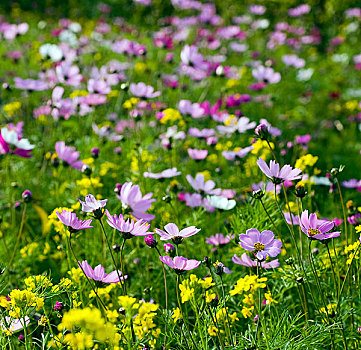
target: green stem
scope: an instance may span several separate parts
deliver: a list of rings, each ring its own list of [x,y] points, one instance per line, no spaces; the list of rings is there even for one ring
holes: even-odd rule
[[[339,182],[336,176],[336,181],[339,193],[341,204],[342,205],[343,217],[345,229],[346,243],[347,246],[348,244],[348,239],[347,222],[346,213],[343,198],[342,193]]]

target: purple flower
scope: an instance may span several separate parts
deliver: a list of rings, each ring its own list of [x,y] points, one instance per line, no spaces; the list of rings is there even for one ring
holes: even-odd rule
[[[188,132],[190,136],[201,138],[207,138],[215,135],[215,130],[213,129],[206,129],[206,128],[199,130],[201,129],[195,128],[189,128]]]
[[[261,158],[257,159],[257,163],[259,167],[265,175],[271,179],[275,184],[279,184],[283,181],[290,181],[301,178],[301,170],[297,168],[293,169],[290,165],[287,164],[282,167],[280,171],[280,167],[278,163],[277,163],[273,160],[270,161],[270,165],[269,168],[265,161]]]
[[[87,277],[94,280],[95,281],[97,281],[105,283],[116,283],[120,282],[119,279],[118,274],[123,282],[123,279],[122,274],[120,270],[117,271],[115,270],[108,274],[105,273],[104,267],[99,264],[94,269],[90,266],[86,260],[82,262],[78,261],[78,264],[81,268]],[[124,278],[126,279],[127,277],[126,275]]]
[[[263,15],[265,13],[266,9],[264,6],[260,5],[251,5],[249,6],[249,10],[252,14],[259,15]]]
[[[82,229],[92,228],[94,226],[90,226],[92,220],[91,219],[83,221],[77,218],[76,213],[74,213],[65,209],[64,208],[60,214],[59,211],[56,211],[56,214],[61,222],[66,226],[67,226],[70,231],[76,231]]]
[[[147,232],[151,226],[145,221],[143,220],[136,221],[136,222],[132,219],[125,220],[121,214],[117,218],[117,215],[112,216],[106,209],[107,222],[110,226],[122,233],[125,239],[129,239],[135,236],[145,236],[153,233]]]
[[[168,240],[172,239],[175,244],[180,244],[184,238],[189,237],[194,235],[200,231],[200,229],[198,229],[194,226],[192,226],[185,228],[180,231],[176,224],[172,223],[168,223],[168,224],[164,226],[165,231],[156,228],[155,230],[157,234],[158,234],[162,237],[160,239],[164,241],[164,240]]]
[[[1,128],[0,141],[0,154],[5,154],[9,153],[11,154],[15,154],[22,157],[27,158],[31,157],[31,151],[35,146],[31,145],[27,139],[22,139],[19,133],[15,130],[10,130],[6,127]]]
[[[255,148],[252,146],[248,146],[250,147],[246,147],[237,151],[223,151],[222,154],[224,158],[228,160],[233,161],[236,157],[243,158],[251,151]]]
[[[62,302],[57,301],[53,307],[55,311],[56,310],[58,311],[62,310],[63,306]]]
[[[167,169],[165,170],[160,173],[158,173],[144,172],[143,175],[145,177],[156,179],[170,178],[181,174],[181,172],[177,171],[177,168],[173,167],[175,168]]]
[[[303,68],[305,65],[305,60],[301,58],[300,58],[296,55],[286,55],[282,56],[282,61],[288,66],[292,66],[296,68]]]
[[[276,72],[271,68],[260,65],[255,69],[252,70],[252,75],[259,81],[265,82],[265,83],[269,84],[273,84],[277,83],[281,80],[281,76],[280,73]]]
[[[344,181],[341,183],[343,187],[348,188],[356,188],[361,187],[361,180],[359,181],[355,179],[351,179],[347,181]]]
[[[158,242],[156,240],[154,236],[155,235],[150,234],[144,237],[145,244],[151,248],[152,248],[156,247]]]
[[[300,223],[299,219],[299,215],[295,215],[291,213],[291,214],[288,212],[283,212],[286,222],[290,225],[299,225]],[[292,221],[291,219],[292,217]]]
[[[200,150],[188,148],[188,154],[190,157],[191,158],[195,160],[202,160],[206,158],[208,154],[208,150]]]
[[[170,243],[165,243],[164,245],[164,249],[167,254],[171,255],[175,255],[175,253],[176,249],[175,249],[174,245],[173,245]]]
[[[156,217],[150,214],[144,213],[151,207],[152,203],[157,199],[151,199],[153,193],[149,193],[143,196],[140,190],[138,185],[133,185],[132,182],[125,182],[122,187],[120,193],[117,197],[122,203],[123,209],[129,209],[131,214],[137,219],[143,219],[149,222]]]
[[[196,191],[202,191],[206,193],[206,194],[210,194],[219,195],[221,191],[220,189],[214,189],[215,185],[215,183],[213,180],[209,180],[205,182],[204,181],[204,175],[200,173],[198,173],[194,179],[193,179],[191,175],[187,175],[186,178],[189,183],[193,188]]]
[[[192,270],[198,267],[201,263],[201,261],[199,261],[192,259],[189,260],[181,256],[177,256],[172,259],[171,257],[167,256],[159,256],[160,260],[167,265],[173,269],[177,274],[181,274],[186,272],[187,271]]]
[[[103,200],[96,200],[96,198],[91,194],[85,196],[85,202],[84,202],[79,199],[78,200],[82,205],[82,210],[83,212],[92,213],[102,213],[102,208],[106,207],[107,199]]]
[[[206,62],[204,62],[204,60],[203,56],[199,53],[198,52],[198,47],[194,46],[185,45],[182,50],[180,55],[182,63],[188,66],[191,66],[196,68],[203,69],[207,68]]]
[[[245,249],[249,251],[253,251],[258,260],[264,260],[268,257],[266,256],[275,257],[281,252],[282,243],[279,239],[274,239],[274,235],[272,231],[265,230],[260,233],[257,229],[252,228],[247,230],[245,234],[239,234],[240,243],[239,244]]]
[[[337,231],[328,233],[330,231],[335,227],[335,223],[332,221],[323,221],[322,223],[317,219],[317,215],[314,213],[308,214],[308,210],[306,210],[301,213],[300,225],[303,232],[311,239],[324,240],[340,236],[341,231]]]
[[[141,82],[137,84],[133,83],[131,83],[129,88],[131,93],[137,97],[152,98],[160,96],[161,92],[154,92],[154,88],[151,86],[147,86],[145,83]]]
[[[232,261],[236,264],[237,264],[249,267],[256,267],[257,265],[257,260],[253,260],[246,254],[248,253],[243,253],[240,259],[236,254],[232,257]],[[260,264],[261,267],[266,269],[275,268],[279,266],[279,262],[278,259],[276,259],[269,262],[263,261]]]
[[[15,77],[14,80],[15,84],[15,88],[23,90],[34,91],[41,91],[46,90],[48,89],[48,85],[46,82],[39,80],[27,79],[23,79],[19,77]]]
[[[219,233],[218,233],[214,235],[206,238],[206,243],[216,246],[222,246],[228,243],[233,239],[234,239],[234,235],[230,235],[224,236],[223,234]]]
[[[292,8],[288,10],[288,14],[293,17],[297,17],[310,12],[311,8],[308,4],[303,4],[293,8]]]
[[[55,145],[55,149],[59,159],[60,159],[66,164],[70,166],[75,169],[81,170],[84,163],[80,160],[78,159],[79,157],[79,152],[76,151],[74,147],[66,146],[64,141],[57,141]]]
[[[198,207],[202,205],[202,196],[198,193],[194,193],[192,194],[187,192],[186,194],[185,192],[184,198],[187,206],[194,208],[194,207]]]

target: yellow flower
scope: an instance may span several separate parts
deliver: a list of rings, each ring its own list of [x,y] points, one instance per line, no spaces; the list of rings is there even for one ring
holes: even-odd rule
[[[279,302],[274,299],[273,300],[272,296],[270,292],[269,293],[265,293],[266,304],[268,305],[272,303],[277,303]]]
[[[267,277],[258,278],[257,274],[252,276],[247,275],[243,278],[240,278],[237,282],[233,289],[229,293],[233,296],[237,294],[242,294],[243,292],[247,292],[249,291],[253,293],[255,291],[259,288],[265,288],[266,286],[265,281],[267,281]]]
[[[173,122],[177,121],[178,120],[182,120],[182,117],[179,111],[175,109],[171,108],[168,108],[162,111],[164,116],[160,119],[160,121],[162,124],[166,124],[168,121]]]
[[[138,73],[144,73],[148,68],[147,64],[143,62],[137,62],[134,66],[134,70]]]
[[[208,291],[206,291],[206,303],[210,303],[216,298],[216,294],[215,293],[211,293]]]
[[[241,312],[244,318],[248,318],[252,316],[252,312],[254,308],[253,306],[251,307],[243,307],[243,310],[242,308]]]
[[[21,107],[21,102],[15,101],[10,103],[9,103],[4,106],[3,109],[5,113],[7,113],[11,118],[15,113],[15,112],[19,110]]]
[[[181,302],[184,303],[190,300],[194,294],[194,288],[190,288],[183,283],[185,282],[184,280],[182,284],[179,284],[179,288],[181,292],[180,294],[181,298]]]
[[[295,164],[295,168],[298,168],[302,170],[303,171],[307,168],[305,167],[310,167],[314,166],[318,159],[318,157],[317,156],[313,156],[310,154],[306,154],[298,159]]]
[[[208,329],[208,332],[210,336],[217,336],[218,328],[214,326],[210,326]]]

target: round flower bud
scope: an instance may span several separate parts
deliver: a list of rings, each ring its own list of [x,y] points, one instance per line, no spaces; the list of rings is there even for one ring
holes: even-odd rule
[[[258,200],[259,200],[264,196],[264,192],[261,189],[253,191],[252,196],[254,198]]]
[[[175,255],[175,249],[174,245],[173,245],[170,243],[165,243],[164,246],[165,252],[172,257]]]
[[[297,283],[302,284],[304,280],[303,277],[298,277],[296,280]]]
[[[92,172],[91,168],[86,164],[83,164],[82,169],[81,168],[82,173],[86,175],[86,176],[90,176]]]
[[[158,242],[156,240],[154,237],[154,235],[148,235],[144,237],[145,244],[151,248],[155,248],[156,247]]]
[[[97,147],[93,148],[92,147],[91,152],[92,156],[94,159],[98,158],[99,154],[99,148],[95,148]]]
[[[22,197],[24,200],[24,202],[29,202],[32,198],[32,194],[30,190],[26,190],[22,193]]]
[[[112,247],[112,248],[115,252],[119,252],[120,250],[120,246],[118,244],[114,244]]]
[[[297,185],[295,189],[295,193],[296,197],[300,198],[304,198],[307,194],[307,192],[304,185]]]
[[[57,301],[53,307],[55,311],[56,310],[58,311],[62,310],[63,306],[62,302]]]
[[[203,262],[208,268],[211,266],[211,259],[207,256],[205,256]]]

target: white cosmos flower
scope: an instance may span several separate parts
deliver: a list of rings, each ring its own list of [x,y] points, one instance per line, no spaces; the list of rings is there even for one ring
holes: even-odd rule
[[[34,148],[35,146],[30,144],[30,142],[26,139],[21,139],[19,140],[17,132],[13,130],[9,130],[6,128],[2,128],[1,131],[1,135],[4,140],[7,144],[11,144],[17,147],[18,148],[25,150],[30,150]]]
[[[44,58],[50,58],[53,62],[57,62],[61,60],[63,56],[62,50],[56,45],[52,44],[45,44],[41,46],[39,50],[40,55]]]
[[[228,200],[226,197],[222,196],[207,196],[207,198],[210,204],[214,207],[218,209],[225,210],[230,210],[234,208],[236,204],[236,201],[232,199],[233,200]]]

